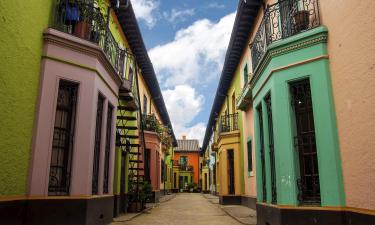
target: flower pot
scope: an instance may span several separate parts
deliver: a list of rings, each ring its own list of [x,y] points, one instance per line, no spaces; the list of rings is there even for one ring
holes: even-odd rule
[[[74,32],[75,36],[79,37],[86,40],[89,40],[90,36],[91,29],[91,25],[88,22],[84,21],[80,21],[76,24]]]
[[[142,203],[140,202],[132,202],[129,204],[128,211],[129,212],[138,212],[142,211],[143,207]]]
[[[304,30],[308,29],[309,23],[309,18],[310,14],[309,11],[305,10],[303,10],[296,12],[294,15],[295,28],[295,32],[297,33]]]

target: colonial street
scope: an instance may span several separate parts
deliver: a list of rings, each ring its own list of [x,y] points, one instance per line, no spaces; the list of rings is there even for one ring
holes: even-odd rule
[[[115,222],[110,225],[140,225],[138,224],[147,225],[176,225],[174,224],[183,225],[204,225],[208,224],[223,225],[237,225],[241,224],[229,216],[216,204],[212,203],[201,194],[187,193],[180,193],[174,198],[166,202],[162,203],[157,207],[127,222]]]

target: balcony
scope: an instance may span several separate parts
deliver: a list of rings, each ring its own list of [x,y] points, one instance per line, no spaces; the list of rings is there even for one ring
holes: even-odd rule
[[[314,28],[320,26],[319,7],[318,0],[283,0],[268,6],[265,11],[264,15],[253,42],[250,47],[252,58],[252,65],[254,74],[255,74],[261,61],[262,61],[269,45],[276,41],[281,40]]]
[[[220,117],[219,122],[219,135],[220,135],[225,132],[230,132],[237,131],[238,129],[238,113],[233,113],[235,114],[231,114],[225,115]]]
[[[159,122],[154,114],[143,114],[142,117],[144,126],[144,130],[152,132],[159,133],[161,132],[161,130]]]
[[[145,131],[148,131],[157,133],[158,137],[159,137],[162,144],[162,150],[166,152],[167,152],[172,145],[171,134],[170,136],[171,131],[170,131],[169,127],[165,126],[159,122],[155,115],[153,114],[143,114],[142,116],[144,128]]]
[[[193,171],[193,166],[192,166],[185,164],[181,164],[180,161],[176,160],[173,160],[173,166],[178,167],[180,171],[184,171],[191,172]]]
[[[245,111],[247,108],[251,103],[252,99],[252,95],[250,85],[250,78],[245,84],[240,95],[236,100],[236,105],[239,110],[241,110]],[[248,76],[249,78],[253,76],[253,75],[251,72]]]
[[[126,50],[120,48],[113,35],[110,31],[108,25],[108,18],[104,18],[104,17],[100,8],[96,7],[92,4],[84,3],[83,1],[75,0],[56,0],[54,16],[52,27],[53,28],[62,32],[70,34],[90,42],[98,45],[102,50],[118,76],[124,80],[125,64],[126,57],[131,56]]]

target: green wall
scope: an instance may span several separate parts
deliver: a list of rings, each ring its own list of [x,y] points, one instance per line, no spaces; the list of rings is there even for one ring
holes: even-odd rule
[[[2,108],[0,111],[0,163],[0,195],[25,195],[26,189],[30,155],[31,155],[32,132],[35,115],[41,65],[42,43],[42,34],[44,29],[48,27],[52,10],[52,0],[35,0],[31,1],[17,0],[0,2],[0,29],[1,33],[0,38],[0,60],[1,64],[0,69],[0,104]]]
[[[278,204],[285,205],[298,205],[296,180],[299,176],[298,160],[294,144],[294,122],[289,93],[289,82],[306,78],[310,80],[314,119],[321,191],[321,200],[322,206],[345,206],[345,198],[337,133],[335,112],[332,95],[329,66],[326,43],[327,31],[325,27],[319,27],[315,29],[275,43],[269,46],[270,54],[276,54],[265,63],[264,70],[260,71],[258,80],[253,87],[252,93],[255,98],[253,103],[254,109],[262,103],[265,154],[266,166],[267,202],[271,203],[271,184],[267,121],[264,97],[271,92],[274,136],[277,196]],[[258,113],[255,111],[256,147],[256,160],[260,163],[259,140],[259,128]],[[257,162],[257,186],[258,200],[262,200],[262,189],[261,165]],[[277,68],[322,56],[322,58],[279,70],[270,71]],[[300,45],[293,50],[278,54],[274,52],[281,52],[288,47],[296,46]]]

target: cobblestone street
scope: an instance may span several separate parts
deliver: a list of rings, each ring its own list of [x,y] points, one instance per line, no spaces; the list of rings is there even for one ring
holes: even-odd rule
[[[219,208],[217,204],[214,204],[200,194],[188,193],[177,194],[179,195],[169,201],[162,203],[157,207],[127,222],[115,222],[110,225],[145,225],[209,225],[207,224],[216,225],[237,225],[241,224],[226,214],[223,210]]]

